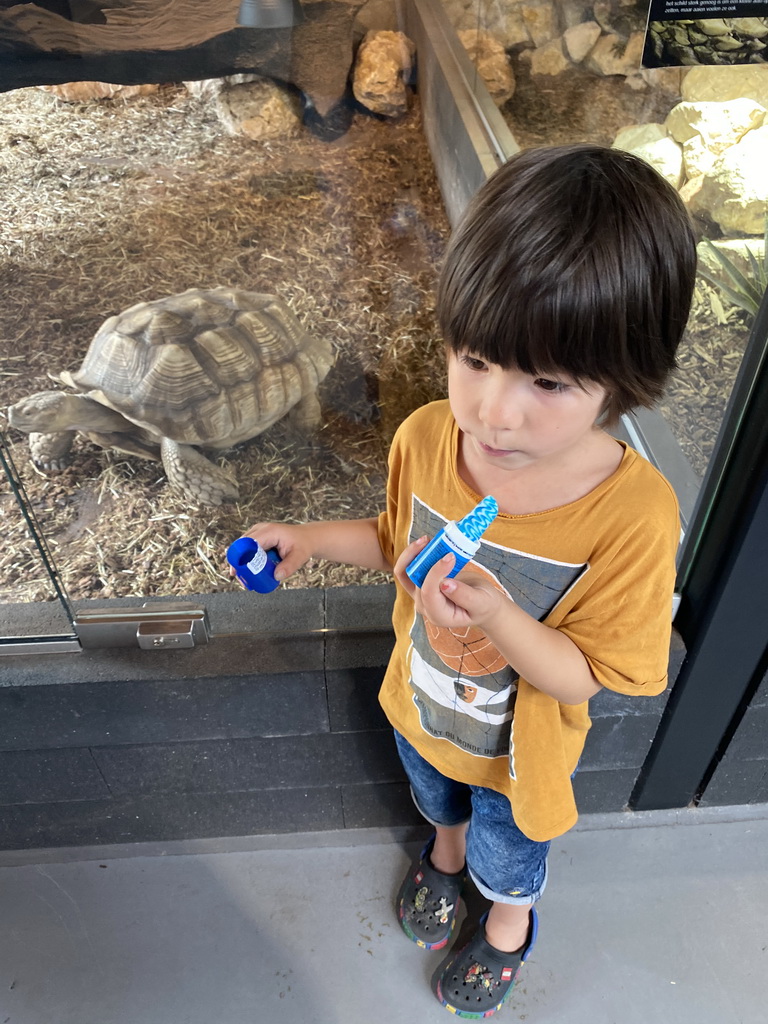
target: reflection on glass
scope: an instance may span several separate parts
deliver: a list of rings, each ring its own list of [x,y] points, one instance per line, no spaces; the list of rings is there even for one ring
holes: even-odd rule
[[[581,142],[615,145],[647,158],[678,188],[692,215],[699,239],[708,239],[731,256],[744,275],[754,276],[747,249],[760,261],[763,257],[763,217],[768,205],[768,121],[768,66],[764,62],[741,67],[675,67],[641,70],[648,4],[610,0],[521,3],[512,0],[443,0],[444,7],[475,63],[478,81],[488,86],[519,146]],[[723,290],[701,275],[686,336],[679,354],[680,368],[661,407],[694,471],[703,476],[749,335],[750,315]],[[499,92],[498,81],[511,75],[511,95]],[[700,260],[707,267],[712,258],[700,247]]]
[[[436,270],[448,229],[414,97],[408,112],[392,120],[354,109],[348,131],[325,138],[302,125],[293,92],[282,89],[267,112],[283,126],[269,138],[232,135],[234,121],[245,117],[241,87],[218,83],[155,87],[147,95],[69,103],[35,87],[0,94],[0,153],[3,181],[0,255],[2,366],[0,410],[40,392],[90,393],[88,420],[68,404],[51,419],[25,421],[23,429],[60,437],[52,442],[9,428],[15,459],[72,599],[203,593],[232,587],[223,554],[229,542],[258,520],[369,516],[380,511],[388,445],[393,429],[411,409],[442,393],[442,350],[434,328],[433,297]],[[162,317],[143,329],[177,345],[179,364],[151,373],[125,338],[97,345],[96,362],[106,357],[124,392],[120,414],[102,379],[79,377],[89,345],[107,318],[181,293],[222,287],[276,296],[294,320],[251,326],[279,366],[279,377],[261,397],[261,413],[226,406],[247,359],[228,320],[208,301],[202,329],[188,308],[161,305]],[[238,483],[239,501],[205,505],[171,487],[147,428],[155,425],[147,408],[164,393],[177,403],[176,419],[194,422],[210,440],[217,415],[244,415],[252,427],[237,445],[199,452]],[[299,358],[287,343],[292,331],[301,333],[300,351],[330,353],[334,363],[320,382],[308,388],[320,401],[320,427],[284,415],[274,389],[297,389]],[[375,574],[314,564],[290,582],[297,586],[377,581]],[[22,572],[15,576],[9,594],[19,601],[40,598],[39,584]],[[218,366],[184,364],[192,335],[199,349],[221,360]]]

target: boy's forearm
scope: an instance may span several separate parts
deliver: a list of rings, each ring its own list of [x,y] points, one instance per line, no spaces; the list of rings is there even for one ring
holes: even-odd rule
[[[387,572],[391,571],[392,567],[383,554],[378,538],[377,518],[370,519],[315,522],[307,523],[301,528],[307,532],[313,557]]]
[[[511,601],[505,601],[494,620],[486,625],[487,635],[517,673],[537,689],[566,704],[579,704],[595,695],[602,688],[595,679],[588,662],[576,644],[565,634],[536,620]]]

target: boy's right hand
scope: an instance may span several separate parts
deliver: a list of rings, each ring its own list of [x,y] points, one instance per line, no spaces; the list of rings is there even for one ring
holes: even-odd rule
[[[256,524],[241,535],[253,538],[264,550],[275,549],[282,559],[275,569],[275,579],[283,581],[299,569],[312,557],[313,553],[307,528],[302,525],[269,522]],[[229,575],[236,575],[232,569]]]

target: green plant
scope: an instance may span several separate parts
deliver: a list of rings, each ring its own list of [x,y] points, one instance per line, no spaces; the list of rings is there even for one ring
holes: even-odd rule
[[[763,296],[768,286],[768,214],[766,214],[764,224],[764,249],[761,263],[747,244],[745,247],[750,266],[750,277],[742,273],[730,258],[713,244],[709,239],[703,239],[702,243],[715,258],[727,276],[727,280],[703,265],[699,265],[699,272],[702,277],[721,291],[733,304],[747,312],[752,316],[756,316]]]

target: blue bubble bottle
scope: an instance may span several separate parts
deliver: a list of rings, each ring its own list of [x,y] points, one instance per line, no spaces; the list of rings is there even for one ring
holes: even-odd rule
[[[455,555],[455,562],[447,576],[454,577],[476,553],[480,545],[481,536],[497,516],[498,508],[496,500],[491,496],[487,496],[478,503],[473,510],[457,522],[451,521],[446,524],[406,568],[406,574],[417,587],[421,587],[428,572],[444,555],[451,554]]]
[[[237,577],[248,590],[264,593],[268,593],[276,589],[281,584],[274,576],[275,567],[281,560],[275,549],[264,550],[255,540],[249,537],[241,537],[228,547],[226,555],[229,564],[235,569]]]

